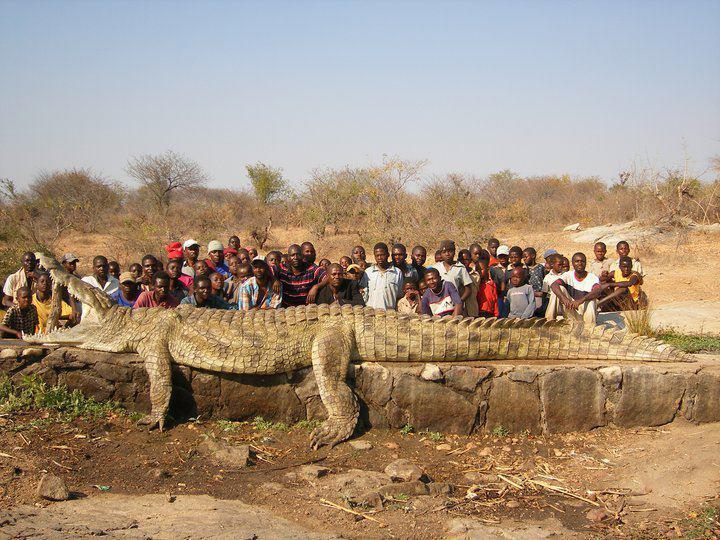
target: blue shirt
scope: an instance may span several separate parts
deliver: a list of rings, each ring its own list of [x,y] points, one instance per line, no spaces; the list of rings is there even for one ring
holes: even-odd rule
[[[112,299],[116,301],[119,306],[124,307],[133,307],[135,301],[130,301],[126,300],[122,294],[121,288],[110,295]]]

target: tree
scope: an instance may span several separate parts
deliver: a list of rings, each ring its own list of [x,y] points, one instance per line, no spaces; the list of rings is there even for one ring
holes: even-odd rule
[[[140,183],[145,190],[152,195],[155,205],[163,214],[167,214],[171,201],[174,192],[203,186],[207,181],[207,177],[199,164],[169,150],[159,155],[144,155],[130,159],[126,168],[127,174]]]
[[[246,169],[258,202],[263,205],[267,205],[285,196],[288,191],[288,186],[286,181],[283,177],[282,168],[276,168],[260,162],[253,165],[246,165]]]

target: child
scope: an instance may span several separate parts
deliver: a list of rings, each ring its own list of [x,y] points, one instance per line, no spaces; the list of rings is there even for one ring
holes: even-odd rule
[[[15,298],[16,304],[9,307],[0,325],[0,333],[14,338],[21,339],[23,333],[31,335],[35,333],[39,324],[38,313],[36,308],[31,301],[31,293],[28,287],[24,286],[17,289]]]
[[[52,282],[49,274],[45,272],[38,272],[36,275],[36,291],[32,298],[32,303],[36,308],[38,315],[38,329],[42,331],[47,331],[47,324],[51,314],[53,299]],[[72,308],[65,302],[61,300],[61,308],[60,319],[67,320],[72,313]]]
[[[542,305],[542,297],[543,299],[542,288],[543,282],[545,275],[545,268],[543,264],[539,264],[536,260],[537,256],[536,250],[532,247],[527,247],[522,253],[524,266],[528,272],[528,282],[534,290],[536,306],[536,316],[542,316],[540,312]]]
[[[129,266],[128,270],[132,275],[134,280],[137,282],[140,278],[142,275],[143,271],[142,266],[138,263],[133,263]]]
[[[181,273],[182,269],[182,261],[175,259],[169,262],[167,266],[167,272],[170,277],[169,288],[168,294],[176,298],[179,302],[188,295],[188,289],[181,279],[184,275],[186,279],[190,276],[186,276]]]
[[[411,281],[406,281],[403,286],[404,297],[399,300],[397,306],[398,313],[417,314],[421,314],[421,297],[418,288],[417,282]]]
[[[564,256],[562,256],[562,272],[565,273],[570,271],[570,262],[568,258]]]
[[[598,242],[594,244],[593,252],[594,250],[595,259],[590,263],[589,268],[590,271],[603,281],[610,269],[611,261],[606,257],[607,249],[606,244],[602,242]]]
[[[345,272],[346,272],[350,265],[354,264],[353,263],[351,258],[347,256],[343,256],[339,259],[339,263]]]
[[[621,257],[629,256],[630,251],[630,247],[628,241],[621,241],[616,244],[616,249],[618,256],[618,260],[613,262],[610,266],[609,270],[610,274],[619,269],[619,262]],[[632,267],[633,271],[641,277],[646,277],[639,259],[635,258],[631,258],[632,260]]]
[[[108,266],[109,268],[108,272],[109,274],[117,279],[119,279],[119,278],[121,271],[120,266],[118,262],[113,260],[109,262]]]
[[[223,294],[224,276],[218,272],[212,272],[209,276],[211,283],[211,294],[223,299]]]
[[[434,257],[435,263],[441,262],[442,260],[442,252],[441,250],[437,250],[435,253]]]
[[[532,317],[535,310],[535,299],[533,287],[527,283],[527,269],[520,267],[515,267],[511,272],[509,283],[510,287],[507,292],[507,300],[509,308],[508,317],[515,319],[528,319]]]
[[[480,279],[478,285],[477,300],[479,311],[479,317],[483,317],[490,318],[499,316],[498,299],[498,294],[495,281],[490,277],[489,270],[489,260],[480,259],[477,263]]]
[[[598,305],[604,305],[608,308],[620,310],[637,309],[647,304],[647,299],[641,289],[643,278],[637,273],[633,271],[632,260],[629,256],[622,256],[619,262],[619,269],[614,271],[611,282],[606,284],[606,287],[615,289],[614,291],[605,297],[598,301]]]
[[[547,275],[544,277],[541,291],[543,295],[542,300],[542,306],[541,308],[543,315],[547,308],[551,285],[560,278],[563,272],[563,256],[557,253],[550,255],[546,260],[548,261],[551,267]]]

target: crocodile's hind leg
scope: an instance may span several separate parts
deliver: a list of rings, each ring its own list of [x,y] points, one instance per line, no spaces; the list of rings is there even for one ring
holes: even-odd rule
[[[350,331],[338,324],[329,324],[320,329],[313,342],[312,351],[312,364],[319,391],[320,396],[328,412],[328,419],[311,433],[311,444],[314,450],[324,445],[334,446],[351,436],[355,428],[359,414],[359,407],[356,397],[345,381],[350,360]]]
[[[161,338],[153,338],[141,342],[138,347],[138,352],[144,360],[144,365],[149,379],[150,389],[151,412],[137,422],[141,425],[147,425],[151,429],[158,427],[162,432],[164,425],[165,417],[168,410],[172,391],[171,368],[171,356],[168,349],[166,340]]]

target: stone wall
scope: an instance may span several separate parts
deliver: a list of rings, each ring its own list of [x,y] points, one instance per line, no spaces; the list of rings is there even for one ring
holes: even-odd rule
[[[625,427],[663,425],[680,416],[696,423],[720,421],[720,359],[700,355],[696,363],[670,364],[604,364],[596,362],[533,365],[486,362],[467,363],[463,365],[427,364],[414,365],[369,363],[351,366],[349,380],[361,402],[365,426],[399,428],[408,424],[418,429],[464,434],[500,426],[512,432],[549,433],[583,431],[610,424]],[[304,419],[323,419],[325,414],[311,369],[270,376],[245,376],[217,374],[176,366],[174,370],[174,394],[171,413],[178,418],[188,417],[246,419],[260,416],[273,421],[295,422]],[[129,409],[145,412],[149,410],[148,383],[140,358],[134,354],[118,354],[64,348],[51,351],[40,349],[4,349],[0,355],[0,369],[14,377],[34,373],[50,384],[63,383],[99,400],[116,400]]]

